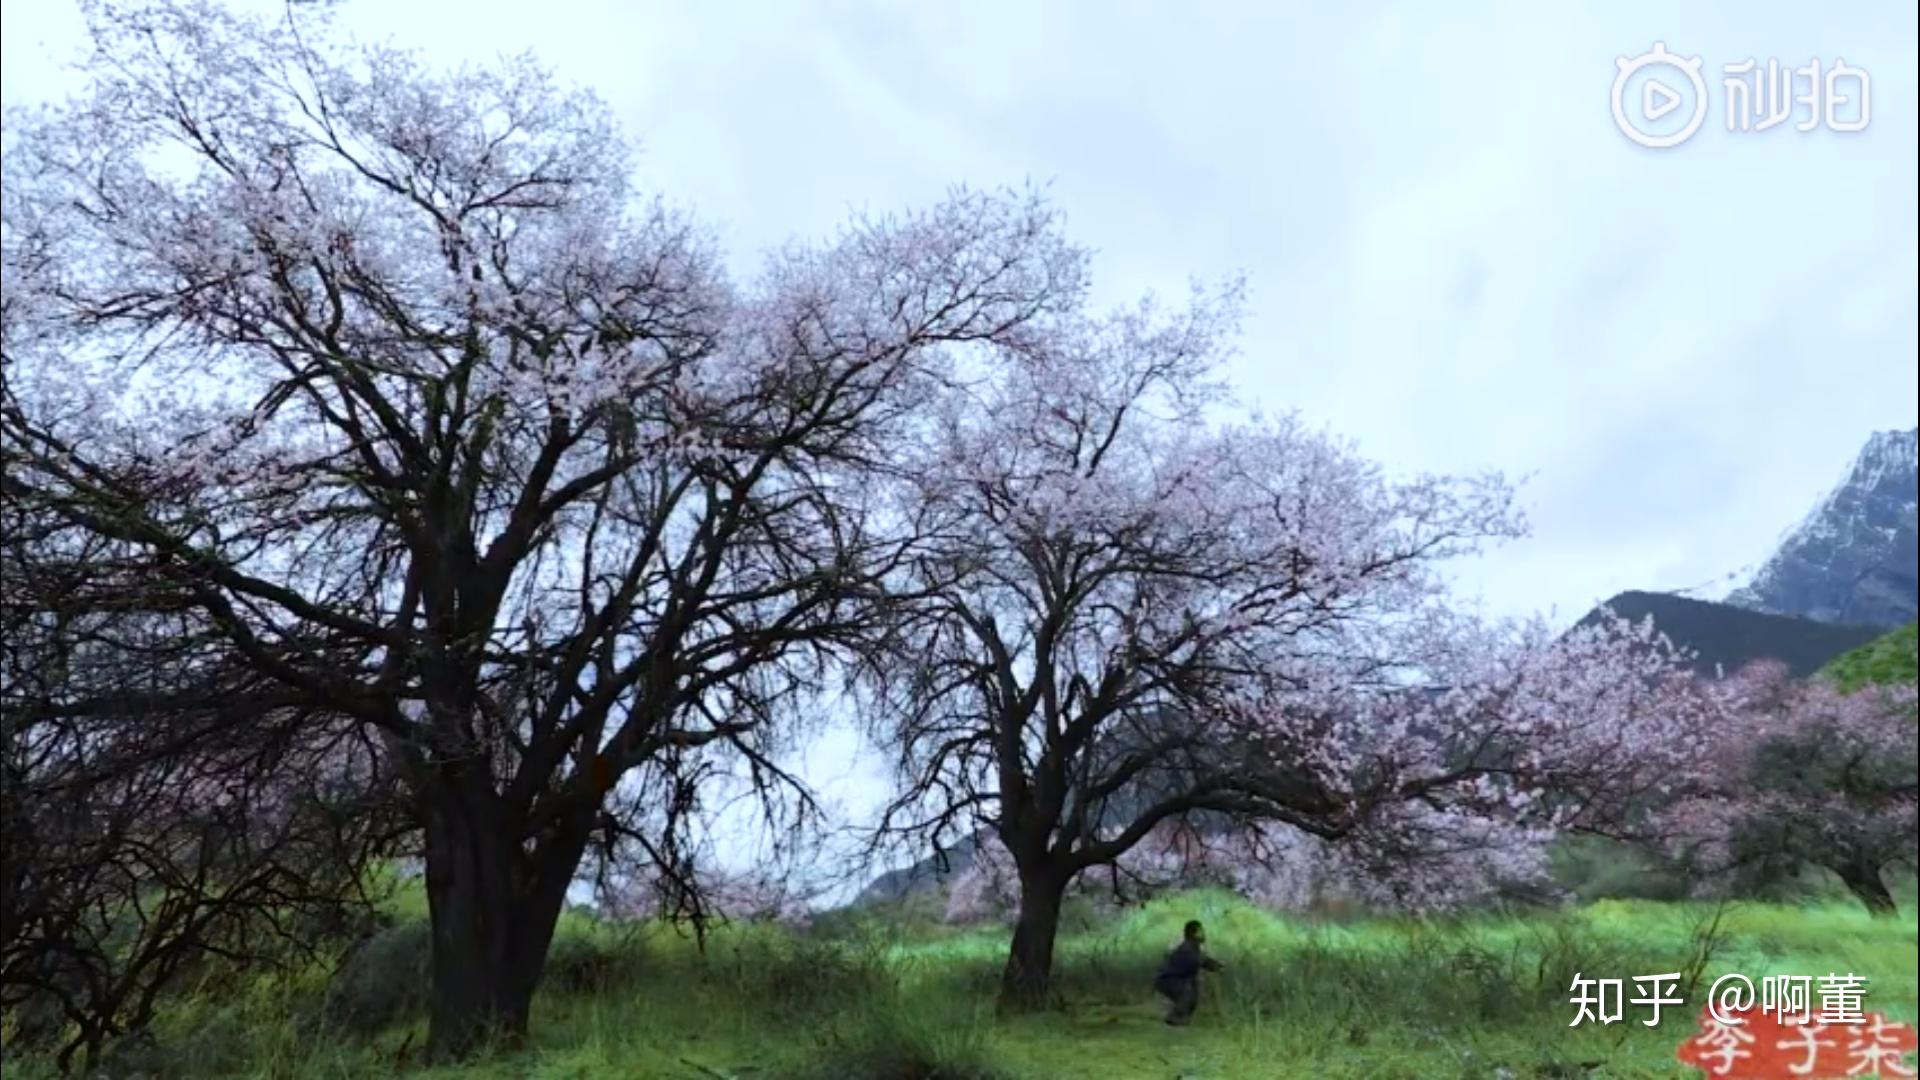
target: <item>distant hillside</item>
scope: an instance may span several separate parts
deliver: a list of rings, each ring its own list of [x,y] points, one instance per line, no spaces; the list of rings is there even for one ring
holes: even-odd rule
[[[1822,669],[1822,674],[1835,680],[1843,689],[1851,691],[1867,685],[1913,684],[1920,680],[1920,627],[1910,624],[1834,659]]]
[[[1657,628],[1676,644],[1696,653],[1695,669],[1707,674],[1719,669],[1731,672],[1755,660],[1772,659],[1785,663],[1796,677],[1808,677],[1838,657],[1881,636],[1881,627],[1844,625],[1758,612],[1729,604],[1709,602],[1663,593],[1628,591],[1614,597],[1602,606],[1636,622],[1651,615]],[[1590,625],[1602,616],[1599,608],[1585,616],[1578,625]]]
[[[1728,602],[1756,610],[1838,623],[1872,625],[1887,629],[1913,622],[1920,611],[1920,446],[1920,430],[1875,432],[1869,439],[1839,485],[1821,499],[1801,525],[1791,532],[1749,585],[1728,596]]]
[[[880,874],[864,887],[851,903],[857,907],[871,904],[898,902],[948,882],[972,865],[977,844],[974,838],[968,836],[950,845],[942,857],[930,854],[909,866]]]

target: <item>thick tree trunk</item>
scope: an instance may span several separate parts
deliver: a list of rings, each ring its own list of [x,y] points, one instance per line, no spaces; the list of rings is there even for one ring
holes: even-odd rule
[[[524,1041],[532,998],[541,977],[568,882],[577,866],[581,844],[542,844],[538,865],[529,865],[517,841],[523,830],[503,819],[491,793],[477,795],[441,790],[427,808],[426,884],[430,911],[432,951],[432,1000],[427,1055],[435,1061],[460,1060],[489,1045],[511,1047]]]
[[[1051,982],[1054,948],[1058,930],[1064,883],[1054,876],[1022,873],[1020,909],[1001,986],[999,1005],[1003,1011],[1033,1011],[1046,1008],[1052,1003]]]
[[[1881,878],[1878,868],[1857,863],[1835,869],[1843,882],[1852,894],[1875,916],[1885,916],[1895,914],[1896,903]]]

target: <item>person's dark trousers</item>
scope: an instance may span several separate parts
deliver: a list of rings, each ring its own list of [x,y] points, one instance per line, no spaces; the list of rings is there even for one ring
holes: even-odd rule
[[[1188,1023],[1198,1004],[1198,979],[1182,979],[1160,978],[1155,981],[1156,991],[1169,999],[1170,1004],[1165,1019],[1168,1024],[1183,1025]]]

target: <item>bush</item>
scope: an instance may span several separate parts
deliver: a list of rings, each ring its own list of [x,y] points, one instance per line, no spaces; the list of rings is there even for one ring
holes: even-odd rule
[[[140,1078],[182,1075],[176,1064],[162,1048],[151,1032],[144,1028],[123,1035],[111,1045],[99,1064],[90,1075],[96,1080],[119,1080],[123,1078]]]
[[[1552,848],[1550,876],[1553,884],[1583,902],[1607,899],[1681,900],[1689,895],[1692,884],[1682,867],[1639,846],[1607,838],[1587,836],[1562,839]]]
[[[360,1035],[372,1034],[425,1009],[431,997],[431,935],[427,923],[407,921],[375,933],[351,953],[330,981],[321,1017],[326,1026]]]
[[[1887,685],[1913,685],[1920,676],[1920,629],[1913,623],[1847,653],[1829,663],[1820,673],[1833,680],[1843,691],[1854,692],[1866,686]]]
[[[808,1077],[823,1080],[1002,1080],[1007,1074],[989,1058],[985,1028],[978,1023],[954,1023],[952,1017],[926,1018],[898,1006],[876,1008],[868,1013],[847,1037],[831,1039]]]
[[[786,1019],[816,1015],[824,1011],[849,1008],[894,989],[893,978],[878,950],[848,943],[801,938],[758,936],[741,941],[716,972],[730,983],[729,992],[756,1003],[770,1017]]]
[[[549,952],[542,985],[558,993],[592,993],[615,987],[633,979],[642,967],[640,952],[634,944],[610,942],[599,936],[584,934],[568,934],[555,937]]]

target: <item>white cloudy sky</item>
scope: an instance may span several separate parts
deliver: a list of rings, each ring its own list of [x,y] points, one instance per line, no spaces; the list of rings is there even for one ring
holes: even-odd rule
[[[1499,468],[1532,475],[1523,491],[1535,531],[1462,573],[1494,613],[1552,612],[1566,622],[1618,589],[1696,587],[1755,564],[1838,476],[1871,430],[1914,426],[1916,409],[1916,18],[1912,0],[1865,4],[1726,3],[1179,4],[536,3],[344,0],[347,25],[454,62],[528,49],[610,101],[643,150],[644,180],[704,215],[744,269],[760,251],[794,235],[823,235],[855,208],[882,210],[931,201],[949,185],[1048,184],[1076,236],[1096,249],[1101,292],[1110,300],[1244,269],[1251,305],[1235,376],[1243,398],[1271,409],[1301,408],[1395,470]],[[1720,64],[1747,58],[1844,60],[1871,73],[1871,126],[1859,134],[1727,131],[1721,118]],[[1704,58],[1712,114],[1691,142],[1667,152],[1637,148],[1615,129],[1607,106],[1616,55],[1641,53],[1655,40]],[[79,48],[79,16],[64,0],[4,6],[3,97],[12,104],[73,86],[59,65]]]

